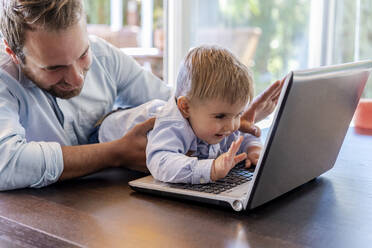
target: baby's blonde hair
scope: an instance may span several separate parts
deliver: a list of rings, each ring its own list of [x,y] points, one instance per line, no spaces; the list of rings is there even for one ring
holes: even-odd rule
[[[178,99],[179,96],[187,96],[190,100],[197,98],[201,100],[218,99],[228,102],[232,104],[236,102],[250,102],[253,97],[253,80],[249,69],[236,58],[231,52],[224,48],[217,46],[204,46],[195,47],[186,55],[180,68],[177,80],[177,85],[175,95]]]

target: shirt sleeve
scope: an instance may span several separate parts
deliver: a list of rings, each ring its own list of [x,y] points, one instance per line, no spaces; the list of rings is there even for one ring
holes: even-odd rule
[[[190,137],[194,137],[192,131],[181,122],[173,121],[163,121],[159,123],[156,123],[154,129],[148,136],[148,145],[146,151],[148,168],[154,178],[163,182],[178,183],[185,183],[198,184],[211,182],[210,173],[213,159],[208,159],[200,160],[196,157],[190,157],[185,155],[189,150],[193,141]]]
[[[97,50],[96,56],[98,56],[100,60],[105,60],[103,64],[108,74],[117,85],[117,96],[115,104],[120,106],[129,107],[134,107],[153,99],[168,100],[172,93],[171,88],[160,79],[150,72],[146,70],[135,61],[132,57],[127,55],[119,49],[103,41],[98,44],[104,48]],[[96,37],[92,40],[100,39]]]
[[[58,143],[52,142],[27,142],[25,136],[25,130],[22,126],[19,121],[17,98],[10,93],[3,84],[0,88],[0,177],[0,190],[6,190],[29,187],[42,187],[48,185],[57,181],[63,170],[63,160],[61,147]]]

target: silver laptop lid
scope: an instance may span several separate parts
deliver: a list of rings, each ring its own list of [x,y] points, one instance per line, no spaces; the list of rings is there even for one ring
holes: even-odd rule
[[[300,71],[296,71],[289,74],[280,97],[274,120],[267,137],[263,153],[256,168],[257,172],[252,180],[254,184],[247,200],[244,205],[250,209],[263,204],[315,178],[333,167],[338,155],[339,151],[362,92],[367,81],[372,67],[372,60],[363,62],[351,63]]]

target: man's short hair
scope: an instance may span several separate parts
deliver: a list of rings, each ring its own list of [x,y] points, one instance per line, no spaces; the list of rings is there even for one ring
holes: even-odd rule
[[[193,49],[188,53],[181,64],[177,80],[175,97],[186,96],[190,99],[197,98],[203,100],[214,99],[218,99],[226,101],[232,104],[236,102],[251,102],[254,93],[253,84],[253,80],[249,69],[243,64],[227,49],[217,46],[208,46],[204,45]]]
[[[4,0],[0,0],[0,27],[3,37],[7,42],[9,46],[12,50],[22,62],[25,62],[25,56],[23,52],[23,49],[25,41],[25,32],[28,30],[32,30],[43,29],[49,31],[56,31],[65,29],[77,23],[83,15],[83,5],[82,0]]]

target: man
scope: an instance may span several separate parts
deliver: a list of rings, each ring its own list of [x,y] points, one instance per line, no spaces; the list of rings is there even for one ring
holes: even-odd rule
[[[146,133],[153,127],[154,118],[136,126],[119,140],[98,144],[87,144],[89,135],[98,119],[112,110],[114,104],[127,107],[133,107],[155,98],[166,100],[171,96],[171,89],[150,73],[146,72],[132,59],[99,38],[89,37],[86,30],[86,22],[81,0],[0,0],[0,26],[5,46],[5,53],[1,53],[0,68],[0,190],[6,190],[27,187],[42,187],[58,181],[90,174],[105,168],[122,166],[133,169],[145,170],[145,161]],[[260,119],[272,111],[272,104],[277,101],[279,82],[260,97],[246,113],[242,129],[253,133],[252,116],[256,115],[256,119]]]

